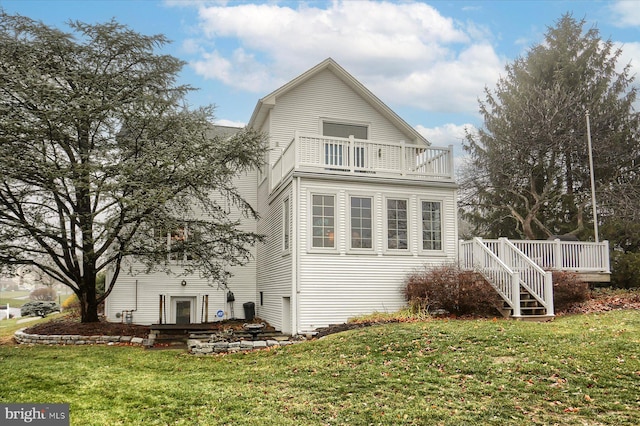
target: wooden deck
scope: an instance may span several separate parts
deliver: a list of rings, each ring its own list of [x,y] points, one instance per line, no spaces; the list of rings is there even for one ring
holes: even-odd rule
[[[534,298],[546,317],[554,317],[554,309],[552,271],[563,271],[575,273],[585,282],[609,282],[610,276],[608,242],[587,242],[552,240],[509,240],[505,238],[494,240],[475,238],[470,241],[460,241],[458,257],[460,266],[464,269],[477,271],[493,286],[509,306],[510,316],[516,318],[531,315],[524,311],[529,307],[523,301]]]

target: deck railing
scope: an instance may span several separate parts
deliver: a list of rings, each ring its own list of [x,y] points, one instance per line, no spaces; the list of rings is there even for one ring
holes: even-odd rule
[[[388,142],[347,138],[330,137],[296,132],[294,138],[283,150],[271,167],[271,189],[275,188],[292,169],[301,169],[342,174],[369,174],[378,176],[397,177],[419,180],[435,180],[454,181],[453,152],[452,147],[425,147],[401,142]]]
[[[563,241],[557,240],[507,240],[544,270],[550,270],[567,271],[581,273],[599,272],[604,273],[610,273],[609,254],[609,248],[608,241],[598,242],[587,242]],[[481,241],[497,253],[502,239],[483,239]]]
[[[519,287],[523,287],[545,307],[548,315],[553,315],[553,294],[551,270],[567,271],[579,273],[610,273],[608,242],[582,242],[554,240],[510,240],[503,238],[493,240],[476,238],[471,241],[461,241],[459,247],[459,262],[462,268],[475,269],[484,274],[508,303],[513,307],[516,299],[515,288],[510,294],[505,282],[505,278],[496,275],[493,270],[497,268],[495,259],[490,261],[490,253],[501,261],[500,268],[506,268],[518,276]]]
[[[545,269],[549,269],[584,273],[595,272],[610,273],[609,245],[608,241],[598,242],[588,242],[562,241],[557,239],[552,241],[548,240],[539,241],[537,240],[509,240],[518,248],[541,267]]]
[[[460,263],[462,268],[469,269],[474,269],[486,276],[489,281],[498,291],[514,310],[512,315],[516,317],[520,315],[520,287],[524,288],[531,295],[545,308],[547,315],[554,315],[552,279],[551,272],[544,270],[531,259],[524,254],[518,247],[506,238],[495,240],[485,240],[475,237],[472,242],[460,242]],[[501,261],[501,267],[513,274],[512,288],[510,293],[502,289],[505,285],[502,278],[495,278],[492,270],[495,266],[486,264],[489,253]]]

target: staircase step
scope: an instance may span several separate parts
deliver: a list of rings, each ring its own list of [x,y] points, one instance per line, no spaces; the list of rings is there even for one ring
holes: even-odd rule
[[[553,321],[555,317],[555,315],[547,315],[541,314],[543,315],[525,315],[518,317],[511,317],[514,319],[520,321],[542,322],[546,322]]]

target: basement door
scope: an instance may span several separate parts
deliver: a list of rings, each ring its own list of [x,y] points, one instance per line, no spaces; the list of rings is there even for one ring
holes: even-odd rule
[[[172,297],[172,310],[174,314],[174,320],[175,324],[190,324],[195,322],[196,306],[196,297]]]

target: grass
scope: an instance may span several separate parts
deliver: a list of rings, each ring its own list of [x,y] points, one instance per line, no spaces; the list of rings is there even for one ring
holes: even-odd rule
[[[7,320],[5,319],[0,321],[0,345],[10,343],[15,332],[22,328],[29,327],[33,325],[63,316],[64,315],[59,313],[49,315],[45,318],[32,319],[32,321],[19,323],[20,320],[24,320],[26,318],[14,318]]]
[[[238,425],[358,425],[437,424],[528,425],[558,424],[567,425],[640,425],[640,311],[626,310],[601,314],[566,316],[549,323],[531,323],[501,320],[439,320],[386,324],[330,335],[323,339],[269,351],[219,356],[195,357],[176,350],[151,351],[133,347],[56,347],[0,346],[3,383],[0,402],[70,403],[72,425],[150,425],[154,424],[207,425],[233,424]]]
[[[30,293],[29,291],[2,291],[0,294],[0,305],[6,305],[7,303],[12,307],[16,308],[20,307],[25,303],[29,301],[28,297]]]

